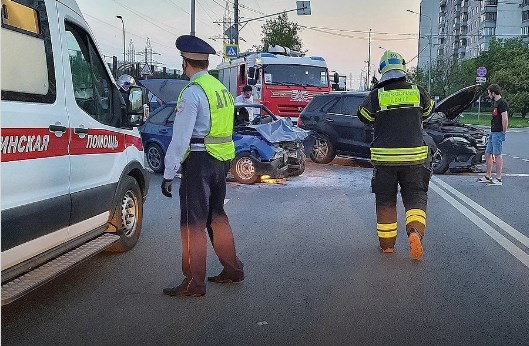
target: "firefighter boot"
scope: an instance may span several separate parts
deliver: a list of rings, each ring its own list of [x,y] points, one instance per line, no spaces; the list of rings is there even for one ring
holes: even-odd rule
[[[413,229],[412,229],[408,237],[409,238],[410,248],[410,255],[411,259],[415,260],[419,260],[422,259],[424,253],[421,241],[421,236],[417,230]]]

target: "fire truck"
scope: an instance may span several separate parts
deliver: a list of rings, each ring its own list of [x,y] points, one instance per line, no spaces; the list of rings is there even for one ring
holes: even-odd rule
[[[244,86],[248,84],[253,86],[253,94],[255,103],[262,103],[278,116],[290,117],[295,124],[298,116],[314,95],[331,91],[328,69],[324,58],[317,56],[303,56],[299,53],[280,46],[271,46],[268,52],[252,53],[242,53],[240,57],[217,65],[218,78],[235,97],[241,93]]]

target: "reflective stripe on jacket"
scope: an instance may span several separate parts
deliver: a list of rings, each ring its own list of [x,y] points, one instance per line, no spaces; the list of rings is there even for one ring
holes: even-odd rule
[[[422,121],[428,117],[433,111],[435,104],[426,91],[419,87],[403,80],[391,80],[382,84],[365,98],[363,104],[359,107],[358,116],[364,122],[374,124],[374,139],[371,145],[371,161],[376,164],[396,165],[419,164],[424,163],[428,155],[428,148],[423,139]]]
[[[191,85],[195,84],[202,88],[208,100],[210,112],[210,130],[208,134],[203,140],[208,153],[220,161],[227,161],[235,158],[235,146],[232,138],[234,121],[234,102],[233,97],[221,82],[214,77],[208,74],[203,74],[190,83],[180,94],[178,101],[179,102],[184,90]]]

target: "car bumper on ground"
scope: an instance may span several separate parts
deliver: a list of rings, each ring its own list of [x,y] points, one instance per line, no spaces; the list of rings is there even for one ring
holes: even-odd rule
[[[261,161],[254,157],[252,157],[257,175],[261,176],[264,175],[269,175],[273,178],[282,178],[287,176],[289,165],[286,163],[288,159],[286,155],[281,157],[271,161]]]

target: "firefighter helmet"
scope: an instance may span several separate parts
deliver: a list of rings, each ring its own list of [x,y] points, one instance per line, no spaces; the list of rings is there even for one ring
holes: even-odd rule
[[[386,50],[382,56],[380,62],[378,71],[383,75],[385,73],[392,70],[398,70],[406,72],[406,64],[404,58],[398,53],[390,50]]]

